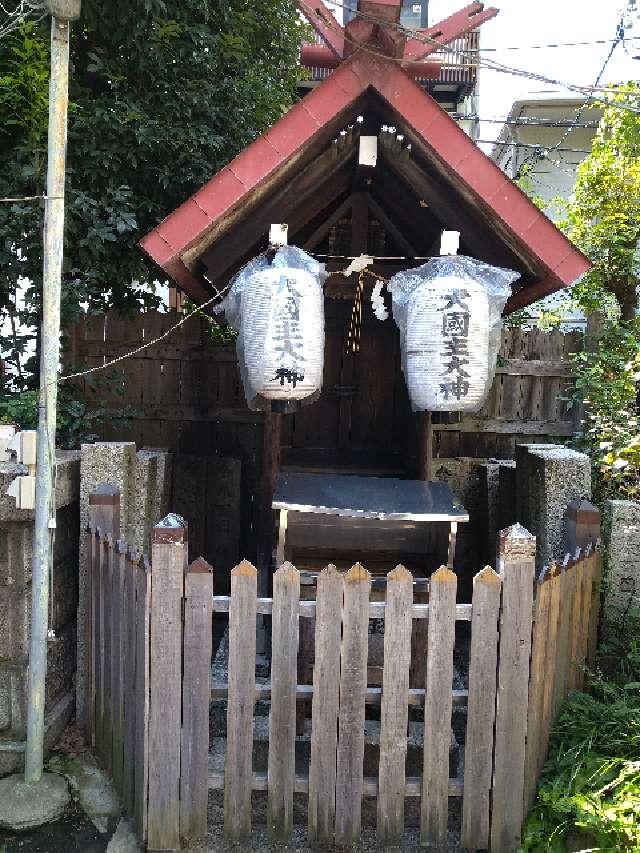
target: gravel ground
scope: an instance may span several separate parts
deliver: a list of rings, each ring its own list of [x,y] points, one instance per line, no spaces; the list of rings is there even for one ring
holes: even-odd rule
[[[233,845],[223,839],[223,795],[221,791],[212,791],[209,797],[209,831],[205,845],[191,848],[199,853],[223,853],[240,850],[285,851],[308,853],[319,848],[308,846],[306,829],[307,799],[305,795],[294,795],[294,836],[291,844],[269,844],[266,833],[266,810],[267,796],[265,792],[252,792],[252,817],[254,829],[248,843]],[[226,701],[216,701],[211,706],[210,725],[211,742],[210,769],[218,772],[223,770],[226,741]],[[254,722],[254,769],[265,771],[268,751],[268,724],[269,702],[258,702],[255,709]],[[464,763],[464,740],[466,725],[466,708],[456,708],[453,715],[450,760],[451,776],[462,778]],[[375,835],[376,812],[376,799],[364,799],[362,815],[363,829],[361,840],[352,850],[361,852],[379,850]],[[419,799],[407,798],[405,810],[405,823],[407,827],[403,844],[399,849],[407,851],[428,849],[419,844]],[[376,764],[377,748],[379,741],[379,721],[375,719],[375,709],[368,709],[366,727],[365,774],[372,775],[376,771],[370,765]],[[456,641],[456,651],[454,657],[454,689],[466,689],[468,685],[468,638],[464,632]],[[459,843],[461,800],[451,797],[449,817],[449,843],[432,849],[448,853],[463,853]],[[421,708],[412,708],[408,734],[409,760],[419,755],[421,765],[424,718]],[[222,637],[212,664],[213,682],[227,683],[228,637],[226,632]],[[310,735],[310,720],[306,720],[304,735],[296,738],[296,763],[298,772],[307,772]],[[268,672],[259,668],[257,674],[257,682],[268,682]],[[409,775],[418,775],[419,769],[408,769]],[[344,848],[326,847],[326,851]]]

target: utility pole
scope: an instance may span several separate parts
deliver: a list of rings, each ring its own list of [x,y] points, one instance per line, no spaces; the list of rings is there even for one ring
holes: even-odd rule
[[[25,783],[40,783],[43,771],[44,716],[47,655],[49,576],[52,532],[55,525],[55,497],[53,490],[55,459],[57,381],[59,358],[61,280],[63,253],[65,169],[67,132],[70,21],[79,17],[81,0],[48,0],[47,7],[52,16],[51,27],[51,69],[50,73],[47,178],[44,230],[44,249],[39,403],[38,415],[34,537],[32,576],[32,608],[28,679],[27,738],[25,754]]]

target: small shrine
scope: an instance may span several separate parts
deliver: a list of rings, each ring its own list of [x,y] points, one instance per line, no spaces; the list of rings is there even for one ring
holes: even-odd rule
[[[433,481],[431,411],[459,410],[470,387],[467,368],[474,356],[492,379],[496,359],[482,343],[497,319],[575,282],[591,264],[416,81],[440,74],[436,53],[497,14],[477,1],[428,29],[411,32],[399,25],[401,0],[359,0],[355,17],[342,28],[322,1],[296,0],[323,43],[303,51],[305,62],[333,70],[324,80],[141,241],[142,248],[189,298],[213,311],[222,299],[230,320],[229,284],[237,285],[236,275],[263,257],[268,268],[280,246],[298,250],[323,269],[314,311],[322,321],[324,344],[322,380],[309,384],[309,405],[286,407],[272,394],[273,405],[264,405],[267,441],[260,500],[264,506],[261,553],[265,585],[270,573],[272,547],[278,539],[276,563],[290,557],[312,573],[329,561],[346,565],[364,551],[370,571],[403,561],[417,575],[427,576],[442,562],[456,567],[456,529],[470,517],[446,484]],[[441,255],[454,255],[480,267],[511,272],[497,309],[484,308],[460,335],[451,314],[447,351],[454,369],[450,387],[441,381],[445,400],[427,395],[420,401],[411,384],[399,304],[396,300],[398,276],[423,268]],[[289,362],[269,367],[271,381],[294,388],[299,398],[305,383],[288,345]],[[249,406],[248,380],[258,332],[239,334],[239,360]],[[418,379],[434,368],[436,356],[420,343],[420,358],[411,362]],[[262,301],[254,279],[251,299],[244,299],[255,325]],[[475,298],[469,288],[452,292],[464,312]],[[423,340],[442,322],[436,303]],[[279,514],[279,533],[274,535],[273,510]],[[273,287],[267,274],[263,287]]]

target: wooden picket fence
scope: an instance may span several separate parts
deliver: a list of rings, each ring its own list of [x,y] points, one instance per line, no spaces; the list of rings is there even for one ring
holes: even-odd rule
[[[350,845],[360,837],[362,797],[377,797],[377,833],[380,844],[403,844],[405,798],[420,798],[421,842],[437,844],[446,840],[449,797],[462,797],[462,846],[500,853],[517,850],[524,816],[532,802],[556,712],[568,691],[582,687],[585,664],[594,659],[601,563],[599,550],[590,546],[535,576],[535,538],[517,524],[500,534],[498,572],[488,566],[475,576],[472,604],[456,603],[456,575],[444,566],[430,577],[428,604],[414,604],[412,575],[400,565],[387,575],[386,601],[370,601],[371,575],[358,563],[345,575],[330,565],[319,574],[316,601],[300,600],[300,572],[285,562],[273,576],[273,598],[257,598],[257,570],[245,560],[231,572],[231,596],[213,596],[213,570],[202,558],[187,566],[187,528],[178,516],[170,515],[153,529],[151,562],[91,526],[88,533],[90,607],[87,634],[91,667],[87,714],[92,742],[149,850],[173,850],[206,834],[208,790],[224,789],[224,830],[230,841],[246,841],[252,826],[252,791],[266,791],[269,838],[286,842],[292,836],[294,793],[307,795],[309,841]],[[227,698],[227,741],[224,773],[208,771],[210,699]],[[226,685],[211,685],[211,613],[229,613],[229,673]],[[405,777],[409,705],[424,705],[423,776]],[[463,781],[449,778],[449,753],[453,702],[468,705]],[[252,766],[254,704],[257,699],[270,700],[268,772],[255,773]],[[315,663],[312,686],[296,683],[299,619],[315,619]],[[455,621],[471,622],[468,691],[452,691]],[[367,778],[363,773],[365,705],[380,705],[380,742],[378,775]],[[295,772],[296,702],[311,699],[311,750],[308,775]],[[384,660],[382,688],[367,685],[368,621],[384,619]],[[425,688],[409,688],[412,620],[427,620]],[[270,683],[255,684],[256,618],[270,614],[272,643]]]

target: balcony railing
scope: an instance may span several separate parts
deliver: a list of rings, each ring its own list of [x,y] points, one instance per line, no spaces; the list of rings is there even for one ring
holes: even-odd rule
[[[476,30],[456,39],[440,51],[431,55],[429,59],[433,61],[442,63],[441,71],[439,77],[434,79],[419,78],[419,82],[430,91],[441,88],[444,83],[448,89],[455,87],[457,91],[456,98],[460,100],[473,91],[477,81],[479,37],[479,31]],[[333,71],[332,68],[309,68],[309,82],[313,84],[325,80]],[[320,37],[316,35],[316,43],[322,44]]]

